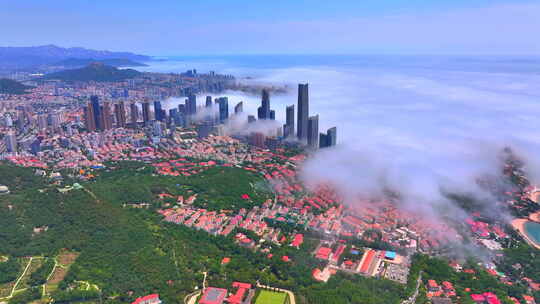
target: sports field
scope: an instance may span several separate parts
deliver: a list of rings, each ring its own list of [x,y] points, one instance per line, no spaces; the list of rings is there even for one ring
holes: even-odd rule
[[[262,290],[256,300],[255,304],[284,304],[286,300],[287,296],[286,293],[268,291],[266,290]]]

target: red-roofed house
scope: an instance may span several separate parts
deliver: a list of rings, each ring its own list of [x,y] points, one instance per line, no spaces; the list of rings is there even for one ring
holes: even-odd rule
[[[510,301],[512,301],[513,304],[520,304],[519,300],[517,298],[513,297],[509,297]]]
[[[455,288],[454,290],[453,284],[447,281],[443,281],[442,284],[443,289],[445,293],[448,297],[452,297],[456,295]]]
[[[292,240],[291,246],[298,248],[300,247],[303,242],[303,234],[296,234],[294,237],[293,242]]]
[[[536,304],[535,299],[531,296],[527,295],[523,295],[522,297],[526,304]]]
[[[480,304],[501,304],[501,303],[497,296],[493,293],[489,292],[486,292],[482,294],[471,294],[471,298],[475,303]]]
[[[481,294],[470,294],[471,298],[475,303],[480,304],[485,303],[485,297]]]
[[[132,304],[158,304],[162,303],[160,299],[158,294],[151,294],[146,296],[137,298]]]
[[[328,260],[332,251],[332,249],[327,247],[321,247],[317,250],[316,254],[316,258],[324,260]]]
[[[237,292],[233,295],[228,298],[227,301],[232,304],[241,304],[245,294],[250,288],[251,290],[251,284],[246,283],[234,282],[233,282],[232,286],[234,287],[232,288],[237,288]]]
[[[428,280],[428,291],[432,292],[436,292],[440,290],[440,288],[436,281],[434,280]]]

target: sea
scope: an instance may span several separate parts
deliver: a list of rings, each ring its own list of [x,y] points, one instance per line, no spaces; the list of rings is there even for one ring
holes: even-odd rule
[[[536,244],[540,244],[540,223],[538,223],[529,221],[527,222],[526,222],[524,227],[527,234]]]

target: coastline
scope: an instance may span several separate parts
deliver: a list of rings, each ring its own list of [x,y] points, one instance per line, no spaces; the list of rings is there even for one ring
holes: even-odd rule
[[[535,222],[540,223],[540,211],[538,212],[536,212],[529,215],[529,220]]]
[[[525,239],[528,244],[535,248],[540,250],[540,244],[537,243],[527,235],[525,227],[525,223],[529,221],[529,219],[525,218],[519,218],[521,219],[516,219],[511,222],[512,227]]]

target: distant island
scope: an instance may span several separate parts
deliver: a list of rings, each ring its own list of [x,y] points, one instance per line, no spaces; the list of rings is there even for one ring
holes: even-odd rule
[[[139,62],[150,61],[151,57],[127,52],[115,52],[104,50],[95,50],[78,47],[65,48],[54,45],[45,45],[41,46],[19,47],[0,47],[0,68],[5,69],[25,69],[35,67],[53,65],[63,60],[74,59],[90,59],[94,60],[117,59],[124,59]]]
[[[43,77],[43,79],[51,79],[66,81],[68,82],[79,81],[114,82],[122,81],[139,76],[142,73],[132,69],[121,69],[101,63],[92,63],[89,65],[82,68],[66,70],[48,74]]]
[[[146,64],[129,59],[121,58],[101,59],[101,60],[90,58],[69,58],[50,65],[68,68],[74,68],[87,66],[93,63],[101,63],[105,65],[116,67],[137,67],[148,66]]]
[[[28,86],[27,86],[17,81],[5,78],[1,78],[3,79],[0,79],[0,94],[11,94],[16,95],[25,94],[28,89],[32,87]]]

